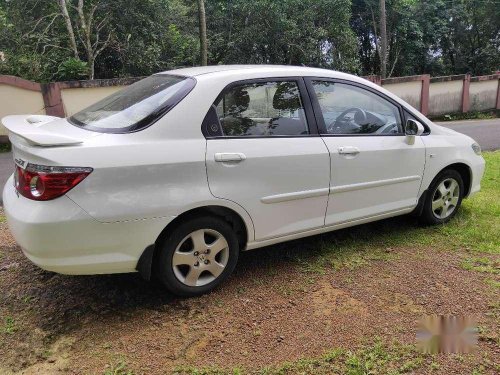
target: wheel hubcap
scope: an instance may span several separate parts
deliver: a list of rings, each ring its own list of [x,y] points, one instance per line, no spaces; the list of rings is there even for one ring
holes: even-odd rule
[[[455,210],[457,206],[459,200],[460,192],[460,188],[458,183],[454,178],[449,178],[442,181],[438,186],[433,195],[432,204],[432,210],[434,215],[439,219],[444,219],[450,216]]]
[[[229,255],[229,246],[223,235],[216,231],[211,229],[201,229],[191,233],[182,240],[177,247],[173,255],[172,262],[173,271],[177,279],[184,284],[190,286],[203,286],[213,281],[220,276],[228,263]]]

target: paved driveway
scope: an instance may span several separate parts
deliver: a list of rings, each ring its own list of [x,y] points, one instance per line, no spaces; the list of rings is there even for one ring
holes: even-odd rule
[[[462,121],[440,122],[437,124],[454,130],[467,135],[475,139],[480,145],[483,150],[495,150],[500,149],[500,117],[495,119],[485,120],[466,120]]]
[[[0,204],[2,204],[2,196],[1,192],[3,192],[3,188],[7,180],[13,172],[14,168],[13,158],[12,157],[12,153],[8,152],[10,153],[0,153]]]
[[[476,140],[481,146],[483,150],[495,150],[500,149],[500,118],[495,119],[485,120],[468,120],[464,121],[442,122],[438,124],[465,134],[470,136]],[[0,153],[0,192],[3,191],[3,186],[13,171],[12,153]],[[2,204],[2,199],[0,193],[0,204]]]

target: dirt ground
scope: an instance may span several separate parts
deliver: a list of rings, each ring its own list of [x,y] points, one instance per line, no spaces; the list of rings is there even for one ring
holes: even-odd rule
[[[208,295],[191,299],[176,299],[156,285],[145,282],[136,274],[80,277],[58,275],[40,270],[26,259],[11,238],[5,222],[0,222],[0,373],[49,374],[125,373],[129,370],[135,373],[156,374],[170,373],[182,366],[231,368],[238,367],[250,372],[302,358],[315,358],[333,348],[355,350],[376,338],[414,345],[419,318],[431,314],[451,314],[477,317],[480,328],[479,349],[472,355],[440,355],[424,357],[425,366],[412,369],[411,373],[441,373],[445,374],[494,373],[499,370],[500,350],[499,288],[492,288],[486,281],[483,273],[467,270],[462,266],[465,255],[459,250],[442,251],[431,247],[388,247],[383,254],[358,264],[352,263],[338,267],[306,267],[301,255],[321,243],[335,241],[336,233],[301,240],[243,254],[235,273],[223,287]],[[398,218],[389,223],[395,226],[407,226],[410,236],[414,221]],[[314,265],[314,255],[304,260]],[[376,231],[379,224],[373,223],[369,229]]]

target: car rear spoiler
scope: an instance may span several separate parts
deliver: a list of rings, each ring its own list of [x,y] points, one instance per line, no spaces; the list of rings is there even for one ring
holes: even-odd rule
[[[9,132],[22,138],[32,145],[47,147],[54,146],[61,146],[74,145],[83,143],[83,140],[78,138],[72,137],[68,135],[58,134],[45,126],[56,120],[64,120],[58,117],[42,115],[11,115],[2,118],[2,124],[7,128]]]

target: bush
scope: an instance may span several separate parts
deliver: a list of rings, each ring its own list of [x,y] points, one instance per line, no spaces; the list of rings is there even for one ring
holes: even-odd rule
[[[22,51],[15,53],[11,51],[5,51],[5,60],[0,62],[0,74],[11,75],[38,82],[47,82],[51,80],[51,75],[50,70],[55,71],[55,66],[51,65],[49,59],[45,58],[45,56],[41,56],[33,53],[25,53]]]
[[[56,79],[64,81],[67,80],[78,80],[87,77],[88,73],[88,63],[75,58],[70,58],[60,64],[56,73]]]

